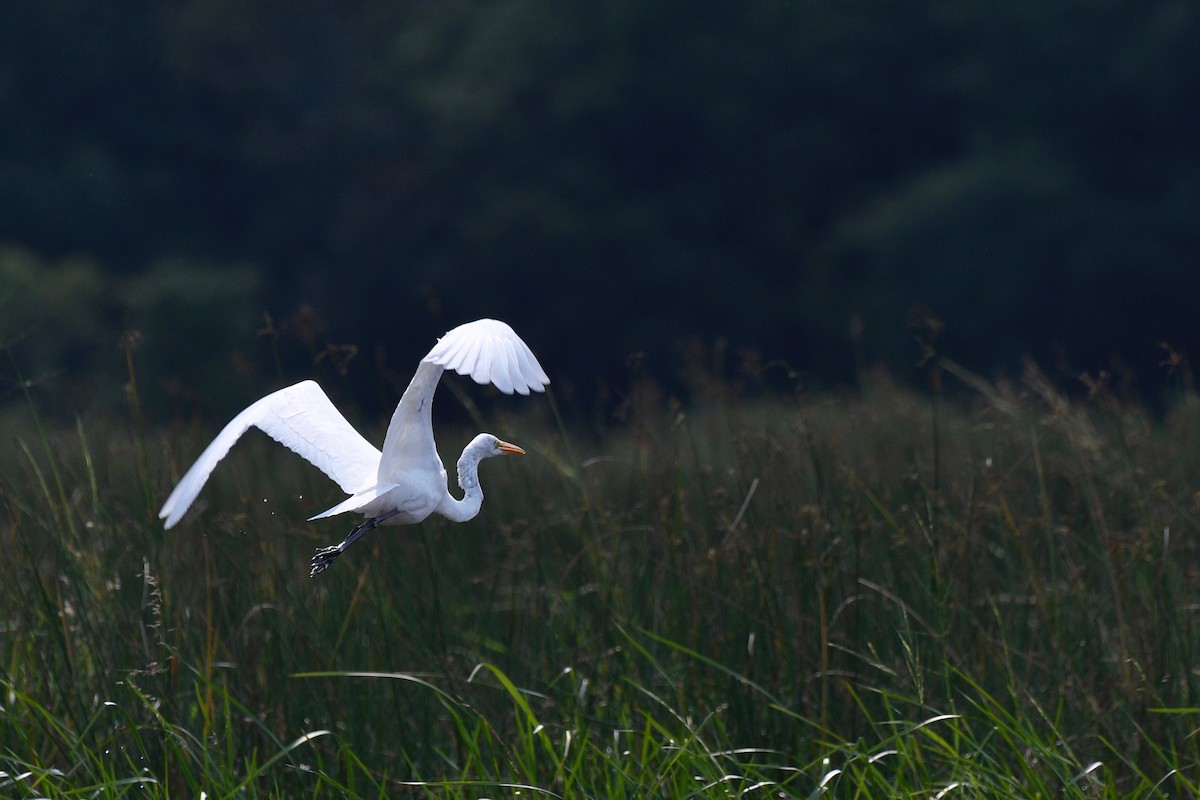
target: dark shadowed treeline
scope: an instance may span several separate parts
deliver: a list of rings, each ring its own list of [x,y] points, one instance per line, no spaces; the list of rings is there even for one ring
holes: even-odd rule
[[[1187,0],[830,2],[547,2],[541,0],[236,3],[220,0],[105,4],[55,0],[6,8],[0,38],[0,327],[24,375],[95,395],[123,381],[130,349],[156,396],[180,401],[234,385],[342,368],[385,385],[453,324],[485,314],[509,319],[534,346],[563,391],[590,398],[597,377],[620,375],[635,353],[641,369],[669,384],[696,346],[734,375],[753,352],[788,363],[809,383],[840,384],[865,362],[909,374],[918,354],[908,327],[928,314],[945,324],[938,347],[978,369],[1006,368],[1030,354],[1056,374],[1132,368],[1144,390],[1160,382],[1161,340],[1185,352],[1196,342],[1200,200],[1200,10]]]

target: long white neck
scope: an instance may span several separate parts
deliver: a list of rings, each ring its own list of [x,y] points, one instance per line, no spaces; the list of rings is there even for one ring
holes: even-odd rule
[[[479,464],[484,455],[482,449],[476,446],[476,441],[472,441],[464,450],[457,464],[459,486],[465,491],[462,500],[455,499],[448,491],[436,510],[439,514],[457,522],[465,522],[475,517],[480,512],[484,496],[480,485],[478,473]]]

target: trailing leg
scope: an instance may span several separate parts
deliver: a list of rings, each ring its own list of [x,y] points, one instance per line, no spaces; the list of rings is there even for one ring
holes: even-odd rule
[[[310,577],[314,577],[329,568],[333,561],[344,551],[365,533],[373,529],[386,520],[399,513],[399,508],[384,514],[370,518],[355,527],[341,543],[331,546],[318,548],[311,561]]]

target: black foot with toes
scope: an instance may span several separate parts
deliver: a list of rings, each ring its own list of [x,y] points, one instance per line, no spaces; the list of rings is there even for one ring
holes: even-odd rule
[[[333,562],[342,552],[338,545],[328,547],[318,548],[311,560],[311,565],[310,578],[314,577],[328,569]]]

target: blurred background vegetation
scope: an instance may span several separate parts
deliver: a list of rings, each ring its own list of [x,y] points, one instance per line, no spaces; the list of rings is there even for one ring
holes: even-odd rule
[[[1026,796],[1103,796],[1083,780],[1099,767],[1141,797],[1194,794],[1200,680],[1194,668],[1200,411],[1186,359],[1198,347],[1200,280],[1200,5],[1193,0],[688,0],[259,0],[8,3],[0,20],[0,438],[0,503],[8,519],[0,579],[7,717],[0,715],[4,773],[96,787],[154,768],[166,796],[237,795],[298,734],[328,725],[339,741],[313,753],[320,776],[519,778],[548,787],[570,770],[650,795],[666,772],[731,771],[707,749],[682,760],[673,723],[639,775],[606,736],[668,718],[695,719],[726,756],[742,745],[777,747],[801,797],[842,767],[878,770],[883,789],[973,786],[994,762]],[[464,533],[438,521],[376,543],[317,583],[303,578],[310,552],[336,529],[302,523],[332,490],[317,472],[260,437],[214,474],[201,535],[165,535],[153,517],[169,485],[225,419],[275,386],[312,376],[374,441],[418,359],[449,327],[484,315],[510,321],[553,377],[553,401],[499,403],[485,416],[531,450],[520,470],[493,470],[486,519]],[[474,765],[486,751],[516,753],[537,735],[463,676],[485,659],[544,696],[549,735],[579,734],[574,765]],[[295,672],[398,668],[446,686],[480,711],[476,727],[451,729],[438,696]],[[963,714],[956,753],[908,748],[902,765],[934,765],[895,785],[887,755],[949,711]],[[465,441],[466,404],[439,401],[439,441]],[[970,406],[910,391],[946,375],[973,392]],[[318,796],[302,766],[276,780]],[[764,401],[767,390],[852,388]],[[619,428],[598,448],[578,425]]]
[[[54,0],[6,8],[0,38],[0,339],[9,349],[0,401],[11,407],[26,384],[46,411],[97,413],[119,407],[132,356],[148,414],[161,418],[237,410],[252,388],[329,370],[377,390],[356,393],[386,409],[414,362],[446,328],[481,315],[507,319],[533,345],[564,397],[597,407],[630,366],[671,388],[696,354],[727,379],[765,382],[787,374],[809,386],[851,383],[862,366],[882,364],[907,381],[919,356],[910,327],[944,328],[936,347],[975,369],[1010,371],[1027,355],[1061,378],[1108,370],[1157,403],[1164,380],[1162,341],[1184,354],[1196,346],[1200,239],[1200,7],[1190,0],[788,1],[373,0],[236,3],[225,0],[132,1],[114,4]]]

